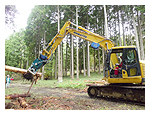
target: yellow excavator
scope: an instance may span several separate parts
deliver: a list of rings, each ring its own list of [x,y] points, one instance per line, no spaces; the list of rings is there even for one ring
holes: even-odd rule
[[[95,97],[99,96],[102,97],[119,98],[127,100],[142,102],[145,102],[145,63],[139,61],[139,58],[137,48],[134,46],[119,46],[115,47],[114,43],[109,39],[107,38],[94,33],[80,26],[78,26],[73,23],[69,21],[67,21],[57,34],[55,36],[45,49],[43,49],[43,51],[39,58],[34,60],[30,67],[29,66],[28,72],[23,76],[32,76],[36,74],[37,70],[44,66],[49,60],[51,60],[53,54],[56,49],[60,44],[66,35],[69,33],[73,35],[81,38],[90,42],[92,48],[96,49],[100,46],[104,49],[106,53],[105,58],[105,65],[103,70],[104,76],[103,80],[104,80],[109,84],[102,84],[104,85],[96,84],[90,84],[87,91],[89,96],[91,97]],[[120,56],[123,59],[119,59]]]

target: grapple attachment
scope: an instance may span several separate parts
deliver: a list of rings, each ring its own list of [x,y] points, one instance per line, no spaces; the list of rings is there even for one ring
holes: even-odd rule
[[[35,59],[32,63],[28,70],[28,72],[32,74],[33,75],[35,75],[38,70],[39,69],[44,66],[47,62],[48,61],[47,56],[45,56],[41,54],[40,53],[40,58]]]

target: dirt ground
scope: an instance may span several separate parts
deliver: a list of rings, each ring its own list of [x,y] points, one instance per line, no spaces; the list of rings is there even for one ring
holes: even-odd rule
[[[80,90],[76,89],[72,89],[54,88],[46,87],[42,88],[32,87],[30,92],[31,96],[32,97],[26,97],[25,99],[29,106],[26,109],[46,110],[145,110],[145,105],[142,105],[137,103],[124,101],[120,100],[112,99],[100,98],[96,98],[94,99],[89,97],[86,91],[87,89]],[[5,109],[22,109],[20,105],[19,104],[18,99],[14,99],[9,102],[6,102],[5,100]],[[10,89],[11,87],[13,91],[14,88],[20,88],[18,89],[25,93],[27,92],[30,86],[29,84],[13,83],[10,85]]]

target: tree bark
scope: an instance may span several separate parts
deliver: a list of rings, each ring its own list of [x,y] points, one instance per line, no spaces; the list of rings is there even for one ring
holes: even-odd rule
[[[120,34],[120,18],[119,20],[120,17],[119,12],[120,14],[119,6],[117,6],[117,11],[118,9],[117,15],[118,21],[119,33],[119,45],[122,46],[122,44]]]
[[[89,52],[90,54],[89,49],[89,41],[87,41],[87,73],[89,78],[90,76],[90,57]],[[87,29],[89,29],[89,25],[88,14],[87,15]]]
[[[122,17],[122,24],[123,36],[123,45],[126,46],[125,31],[124,26],[124,18],[123,9],[124,11],[123,7],[125,6],[122,6],[121,19]]]
[[[109,36],[108,37],[109,33],[108,35],[108,30],[107,17],[106,6],[104,4],[104,10],[105,22],[105,35],[107,39]]]
[[[21,97],[28,97],[32,96],[28,93],[29,94],[17,94],[5,95],[5,99],[13,99]]]
[[[70,76],[73,80],[74,78],[74,53],[73,40],[73,35],[71,35],[71,54],[70,59],[71,57],[70,62]],[[71,21],[72,23],[73,16],[71,13]],[[72,6],[71,5],[71,10],[73,10]]]
[[[140,60],[141,58],[140,57],[140,53],[139,42],[138,37],[137,30],[135,22],[134,15],[132,15],[133,24],[135,33],[136,44],[137,50],[138,48],[138,54]]]
[[[99,74],[101,74],[101,70],[100,61],[100,52],[98,47],[98,56],[99,68]]]
[[[137,12],[138,17],[137,15],[138,21],[138,28],[139,34],[140,46],[141,60],[144,60],[145,55],[144,54],[143,40],[142,37],[141,26],[140,17],[138,11]]]
[[[66,55],[65,68],[65,75],[67,78],[67,65],[68,53],[68,39],[67,37],[66,46]]]
[[[106,8],[104,4],[104,10],[105,22],[105,35],[107,39],[108,37],[108,30],[107,21],[107,17]],[[104,59],[105,61],[105,50],[103,48],[103,75],[105,75],[105,70],[104,69],[105,63]]]
[[[60,56],[60,45],[58,45],[58,82],[62,82],[62,76],[61,69]],[[60,29],[60,20],[59,17],[60,19],[59,12],[59,4],[58,7],[58,33]]]
[[[96,72],[96,63],[95,52],[95,48],[94,50],[94,72]]]
[[[57,59],[58,49],[56,49],[55,52],[55,79],[57,79]]]
[[[84,72],[84,76],[86,76],[86,72],[85,59],[85,40],[83,40],[83,60]]]
[[[79,55],[78,48],[78,37],[76,37],[77,41],[77,81],[79,78],[79,56],[78,53]],[[78,6],[76,6],[76,26],[77,24],[76,30],[78,30]]]
[[[42,77],[41,78],[43,82],[44,79],[44,65],[42,68]],[[44,39],[43,50],[45,47],[45,30],[44,33]]]

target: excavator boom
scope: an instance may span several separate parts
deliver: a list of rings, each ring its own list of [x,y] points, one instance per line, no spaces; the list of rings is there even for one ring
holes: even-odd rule
[[[42,55],[45,55],[45,52],[48,59],[49,59],[56,49],[60,44],[66,35],[69,33],[73,35],[81,38],[91,42],[98,43],[101,47],[105,49],[105,50],[110,49],[113,47],[114,47],[114,45],[112,41],[111,40],[97,34],[91,32],[84,28],[80,26],[78,26],[69,21],[67,21],[61,29],[52,40],[49,44],[46,49],[43,49]],[[72,27],[69,26],[72,25],[78,27],[78,29],[76,29]],[[48,52],[47,49],[51,46],[52,46],[50,50]]]

